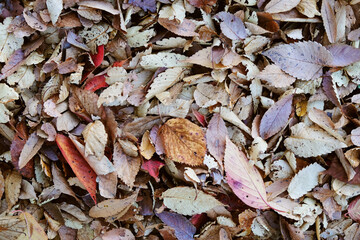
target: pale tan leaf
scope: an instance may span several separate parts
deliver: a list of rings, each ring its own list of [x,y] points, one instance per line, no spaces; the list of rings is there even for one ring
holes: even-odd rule
[[[265,69],[255,76],[258,78],[267,82],[268,84],[277,88],[289,87],[291,84],[295,82],[296,78],[289,75],[282,71],[281,68],[276,65],[272,64],[265,67]]]
[[[107,175],[98,175],[99,183],[99,189],[100,195],[106,198],[115,198],[116,196],[118,179],[117,172],[113,171],[115,172],[108,173]]]
[[[34,216],[27,212],[22,212],[20,215],[20,219],[25,220],[27,227],[25,232],[28,237],[24,239],[30,238],[31,239],[48,239],[48,238],[43,228],[37,221]]]
[[[289,196],[293,199],[297,199],[301,197],[318,185],[318,177],[320,172],[325,171],[326,170],[322,166],[317,163],[313,163],[299,171],[292,179],[288,188]]]
[[[244,124],[235,113],[228,108],[224,107],[221,107],[220,112],[221,117],[225,120],[231,123],[239,128],[250,135],[251,135],[251,131],[249,127]]]
[[[127,42],[129,45],[129,46],[134,48],[137,47],[143,47],[147,45],[150,39],[156,35],[156,33],[154,29],[153,28],[145,30],[144,32],[142,29],[144,27],[140,26],[132,26],[134,27],[127,28],[127,32],[126,36],[127,38]]]
[[[12,113],[8,110],[4,104],[0,103],[0,123],[6,123],[10,120],[10,116],[12,116]]]
[[[141,58],[140,65],[145,69],[155,70],[156,69],[160,67],[165,67],[169,68],[174,67],[190,67],[193,65],[184,61],[188,58],[186,56],[179,54],[167,52],[160,52],[156,54],[154,54],[146,55]]]
[[[12,33],[8,33],[8,31],[7,30],[12,20],[12,17],[8,17],[2,22],[4,23],[0,23],[0,62],[7,62],[8,59],[14,51],[20,48],[24,42],[23,38],[21,37],[17,37]]]
[[[344,143],[331,136],[320,128],[316,126],[307,127],[304,123],[298,123],[291,128],[292,135],[286,139],[285,139],[284,143],[286,148],[292,151],[296,155],[302,157],[313,157],[329,153],[337,149],[344,148],[348,146]]]
[[[229,100],[229,96],[223,87],[219,86],[214,86],[210,84],[203,83],[199,83],[194,93],[194,98],[197,104],[201,107],[206,108],[214,105],[218,103],[219,103],[223,106],[229,105],[228,104]]]
[[[102,239],[105,240],[135,240],[135,237],[129,229],[123,228],[117,228],[106,232],[102,235]]]
[[[33,185],[32,185],[27,181],[23,179],[22,178],[21,187],[21,193],[20,191],[19,199],[37,199],[37,198]]]
[[[91,155],[95,155],[99,160],[103,158],[106,144],[108,139],[108,136],[106,132],[105,127],[101,121],[97,120],[96,121],[88,124],[83,131],[82,134],[84,138],[85,142],[85,156]]]
[[[7,176],[5,180],[5,197],[8,207],[8,209],[10,209],[17,203],[20,192],[21,186],[22,177],[21,176],[16,170],[12,170]]]
[[[51,167],[51,171],[53,179],[54,185],[54,187],[63,193],[73,197],[77,200],[79,201],[79,200],[76,196],[76,195],[69,185],[69,184],[58,167],[53,163]]]
[[[124,82],[117,82],[108,87],[101,93],[97,102],[97,105],[100,109],[101,105],[108,106],[120,106],[125,104],[130,92],[132,89],[132,85],[128,82],[122,83]]]
[[[317,4],[318,0],[301,0],[299,4],[296,7],[297,10],[304,15],[310,18],[312,18],[316,16],[320,16],[321,15],[318,9]]]
[[[35,75],[33,72],[34,70],[32,66],[21,66],[14,74],[10,75],[7,79],[8,84],[10,85],[14,85],[17,83],[20,88],[24,89],[29,88],[32,86],[36,79]]]
[[[68,132],[72,130],[79,124],[79,120],[74,114],[69,111],[64,112],[61,116],[57,118],[56,123],[56,127],[58,131],[66,131]]]
[[[342,136],[336,131],[335,126],[335,125],[327,114],[323,111],[316,108],[313,108],[309,111],[308,116],[310,119],[312,121],[318,125],[326,131],[331,135],[340,141],[345,142]]]
[[[141,159],[138,157],[131,157],[125,154],[122,149],[119,143],[117,141],[114,145],[113,162],[115,168],[119,178],[127,185],[131,187],[134,185],[135,180],[136,176],[140,169],[141,163]]]
[[[337,28],[336,19],[334,11],[334,7],[332,4],[335,2],[332,0],[324,0],[322,1],[321,10],[321,15],[322,17],[325,30],[330,43],[335,43],[337,34]]]
[[[163,191],[162,197],[164,201],[164,205],[170,209],[180,214],[185,215],[190,215],[190,216],[201,213],[206,212],[218,206],[222,206],[223,204],[217,200],[212,196],[203,192],[204,191],[197,190],[193,188],[187,187],[177,187],[166,190],[164,193]]]
[[[35,156],[42,146],[45,140],[46,139],[40,138],[34,131],[27,140],[21,152],[19,159],[19,166],[20,170],[22,168]]]
[[[0,83],[0,103],[6,104],[6,103],[19,99],[19,95],[14,89],[9,87],[8,85],[4,83]]]
[[[106,79],[106,84],[107,82],[110,86],[111,85],[117,82],[125,82],[129,77],[127,71],[122,67],[112,67],[108,69]]]
[[[114,15],[118,15],[120,13],[119,10],[115,9],[113,5],[109,2],[101,1],[82,1],[77,4],[80,6],[85,6],[91,8],[99,9],[105,11]]]
[[[294,8],[299,4],[300,0],[272,0],[265,6],[264,11],[270,13],[274,13],[285,12],[290,10]]]
[[[181,118],[185,118],[187,115],[189,111],[192,101],[190,101],[182,99],[176,99],[175,101],[170,104],[167,105],[163,104],[156,105],[156,106],[150,109],[149,108],[148,114],[158,115],[163,116],[169,116]]]
[[[19,218],[19,216],[4,216],[0,218],[1,240],[8,240],[17,239],[21,236],[26,237],[25,231],[26,231],[27,226],[25,220]]]
[[[117,215],[117,217],[121,217],[118,215],[124,215],[129,208],[133,203],[135,203],[137,196],[137,192],[134,193],[134,194],[126,198],[120,199],[112,199],[103,201],[99,203],[90,209],[89,213],[90,217],[97,218],[103,217],[104,218],[112,216]]]
[[[173,67],[175,68],[170,68],[159,74],[154,80],[150,87],[146,96],[146,101],[150,99],[156,95],[163,92],[181,80],[187,72],[185,68],[179,67]]]
[[[46,5],[49,12],[51,21],[53,25],[55,25],[60,15],[63,8],[63,0],[46,0]]]

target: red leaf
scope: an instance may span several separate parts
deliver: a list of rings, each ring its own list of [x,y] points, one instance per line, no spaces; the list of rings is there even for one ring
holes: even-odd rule
[[[101,45],[97,47],[97,53],[95,54],[91,54],[91,58],[94,63],[96,69],[101,64],[104,58],[104,45]]]
[[[192,109],[192,111],[197,120],[198,120],[203,127],[206,127],[207,126],[207,122],[205,116],[201,114],[196,110]]]
[[[260,125],[260,136],[264,139],[266,139],[274,135],[280,131],[287,123],[292,110],[292,104],[293,94],[286,96],[281,99],[275,103],[272,107],[267,110],[261,120]]]
[[[104,75],[96,76],[89,80],[85,83],[84,90],[88,90],[92,92],[94,92],[99,89],[102,88],[108,87],[109,86],[106,82],[105,73]]]
[[[85,187],[89,193],[96,205],[96,179],[97,175],[82,156],[77,150],[71,140],[67,137],[61,134],[57,134],[56,138],[56,142],[62,154],[68,163],[79,180]]]
[[[141,168],[149,172],[150,175],[158,182],[160,181],[159,176],[158,178],[159,174],[160,168],[165,165],[164,163],[159,161],[150,159],[151,160],[146,161],[142,164]]]
[[[356,198],[349,204],[348,211],[349,216],[355,221],[359,222],[360,220],[360,196]]]
[[[124,64],[125,62],[126,64],[127,60],[126,58],[125,60],[119,61],[114,62],[112,67],[122,67]]]
[[[13,140],[11,144],[10,150],[11,154],[12,163],[17,170],[19,171],[21,175],[27,178],[31,178],[34,177],[34,162],[35,161],[31,160],[21,169],[19,169],[19,158],[22,151],[27,140],[28,136],[25,122],[20,122],[16,127],[16,133]]]

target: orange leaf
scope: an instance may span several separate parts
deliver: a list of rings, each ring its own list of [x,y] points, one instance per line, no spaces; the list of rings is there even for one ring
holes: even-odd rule
[[[79,180],[85,187],[96,204],[96,179],[97,175],[96,174],[75,147],[71,140],[67,137],[61,134],[57,134],[56,138],[56,142],[61,152],[68,163]]]
[[[186,119],[176,118],[167,121],[159,130],[159,134],[164,144],[164,149],[167,156],[176,162],[184,163],[190,165],[201,165],[205,156],[206,152],[206,146],[205,135],[201,128],[195,124]]]
[[[86,83],[84,87],[84,90],[88,90],[89,91],[94,92],[99,89],[102,88],[104,88],[109,86],[106,82],[105,74],[102,75],[93,77],[92,79],[86,81]]]

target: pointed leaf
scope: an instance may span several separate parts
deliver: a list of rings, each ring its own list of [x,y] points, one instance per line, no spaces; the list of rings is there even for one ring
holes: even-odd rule
[[[221,117],[220,114],[216,113],[212,118],[209,123],[208,128],[206,134],[207,146],[209,151],[211,155],[213,155],[220,165],[221,166],[223,166],[223,160],[225,152],[226,140],[227,135],[228,137],[227,129],[225,123]]]
[[[270,13],[274,13],[285,12],[290,10],[296,7],[300,2],[300,0],[272,0],[265,6],[264,11]]]
[[[291,84],[295,82],[296,78],[293,77],[287,74],[281,70],[281,68],[276,65],[272,64],[267,66],[266,66],[264,70],[259,73],[256,77],[267,82],[269,84],[277,88],[281,88],[290,86]]]
[[[262,178],[260,174],[256,168],[248,162],[249,161],[243,152],[239,150],[237,146],[228,138],[226,139],[225,162],[225,170],[227,177],[227,181],[229,185],[235,194],[246,204],[251,207],[262,209],[269,209],[269,204],[267,201],[265,186]]]
[[[261,120],[260,125],[260,136],[264,139],[266,139],[274,135],[280,131],[281,129],[285,127],[287,123],[292,110],[292,105],[293,95],[291,94],[289,95],[284,97],[275,103],[272,107],[267,110]]]
[[[333,57],[333,61],[329,63],[329,66],[334,67],[344,67],[352,64],[356,62],[360,61],[360,50],[359,48],[355,48],[349,45],[343,44],[335,44],[325,47],[329,50]]]
[[[247,33],[244,24],[240,18],[228,12],[221,12],[217,14],[214,17],[216,20],[221,21],[220,26],[222,33],[227,37],[233,40],[239,40],[244,39],[247,37]]]
[[[194,235],[196,231],[195,227],[188,219],[181,215],[180,214],[163,211],[163,212],[156,214],[165,224],[171,227],[175,230],[175,236],[180,240],[190,240],[194,239]]]
[[[59,133],[56,137],[56,142],[62,154],[66,160],[81,183],[83,184],[96,204],[96,179],[97,175],[96,174],[75,147],[71,140],[67,137]]]
[[[162,166],[163,167],[165,165],[164,163],[159,161],[150,159],[151,160],[146,161],[142,164],[141,168],[149,172],[149,173],[158,183],[160,180],[158,176],[159,176],[159,172]]]
[[[333,5],[329,3],[331,2],[328,0],[324,0],[322,1],[321,10],[321,15],[322,17],[325,30],[330,43],[334,43],[336,41],[337,33],[337,23],[335,15]]]

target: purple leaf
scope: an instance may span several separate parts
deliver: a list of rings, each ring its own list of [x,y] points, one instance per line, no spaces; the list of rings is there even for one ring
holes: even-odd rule
[[[226,12],[220,12],[214,16],[218,21],[221,20],[220,27],[222,31],[223,34],[227,37],[233,40],[239,40],[244,39],[247,37],[247,33],[244,25],[241,19],[233,14]]]
[[[335,44],[326,47],[330,52],[333,57],[332,61],[329,64],[329,66],[334,67],[343,67],[354,63],[360,61],[360,49],[347,45],[343,44]]]
[[[128,3],[134,6],[140,7],[141,8],[145,11],[149,11],[154,12],[156,11],[156,0],[129,0],[129,2]]]
[[[156,214],[165,224],[171,227],[175,230],[175,236],[180,240],[191,240],[195,239],[193,237],[196,231],[195,227],[188,219],[181,215],[180,214],[163,211],[163,212]]]

